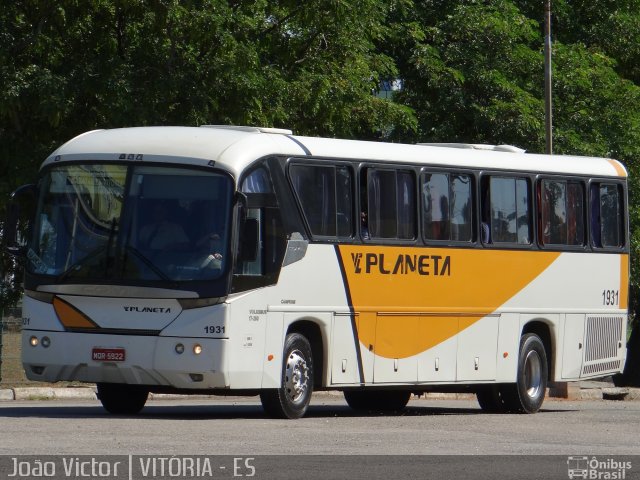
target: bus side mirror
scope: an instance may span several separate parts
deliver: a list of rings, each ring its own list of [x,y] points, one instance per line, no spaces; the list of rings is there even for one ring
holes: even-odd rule
[[[247,218],[243,221],[240,244],[241,242],[240,260],[243,262],[255,262],[258,256],[259,238],[259,223],[257,219],[253,218]]]
[[[3,239],[2,243],[6,252],[11,255],[22,257],[26,255],[27,247],[26,247],[33,220],[33,216],[35,211],[35,203],[37,196],[37,191],[36,186],[32,184],[28,184],[20,187],[11,194],[9,202],[7,206],[7,214],[4,226]]]

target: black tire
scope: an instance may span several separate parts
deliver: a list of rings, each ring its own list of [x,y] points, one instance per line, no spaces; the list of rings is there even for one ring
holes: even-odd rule
[[[546,351],[543,343],[539,336],[533,333],[529,333],[522,336],[520,344],[520,351],[518,360],[517,379],[516,383],[503,386],[501,390],[508,411],[519,413],[536,413],[541,407],[545,397],[548,379],[548,364]]]
[[[312,350],[309,342],[305,336],[297,333],[293,333],[286,336],[283,352],[283,359],[281,383],[281,388],[262,391],[260,395],[261,402],[266,413],[275,418],[297,419],[302,417],[306,413],[311,399],[314,383]]]
[[[344,394],[346,402],[352,409],[360,411],[381,412],[398,412],[404,410],[410,399],[411,395],[411,391],[395,390],[376,390],[372,391],[366,390],[346,390]]]
[[[489,413],[503,413],[508,411],[508,407],[505,401],[505,398],[503,394],[503,387],[497,385],[489,385],[481,386],[476,392],[478,402],[482,410]]]
[[[149,391],[145,388],[131,385],[104,383],[97,383],[97,396],[100,401],[107,412],[114,414],[136,414],[140,412],[145,405],[147,400]]]

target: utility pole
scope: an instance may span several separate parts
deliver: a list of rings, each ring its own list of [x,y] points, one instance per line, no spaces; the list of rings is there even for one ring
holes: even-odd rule
[[[552,116],[552,71],[551,60],[552,54],[551,31],[551,0],[544,0],[545,20],[545,41],[544,45],[545,67],[545,139],[546,137],[545,153],[550,155],[553,151],[553,146],[552,135],[553,131]]]

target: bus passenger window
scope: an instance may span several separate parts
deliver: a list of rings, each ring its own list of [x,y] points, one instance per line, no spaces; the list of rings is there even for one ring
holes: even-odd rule
[[[425,240],[444,240],[470,242],[472,238],[471,179],[469,175],[457,175],[441,173],[424,174],[422,186],[423,204],[422,218]]]
[[[426,174],[424,178],[424,182],[422,186],[423,194],[423,226],[425,238],[429,240],[449,240],[450,236],[449,227],[450,223],[449,212],[449,179],[447,174]]]
[[[415,197],[415,183],[413,173],[401,171],[397,173],[397,197],[398,215],[397,228],[398,232],[397,237],[400,239],[411,239],[415,238],[415,218],[416,214]]]
[[[530,230],[531,220],[528,183],[526,178],[505,177],[491,176],[488,182],[484,182],[485,189],[488,188],[488,194],[484,191],[485,203],[483,210],[487,207],[486,200],[487,196],[489,201],[487,217],[483,216],[483,222],[489,222],[491,243],[514,243],[522,245],[530,244],[531,240]]]
[[[621,247],[625,244],[623,231],[624,225],[622,214],[623,208],[623,194],[621,185],[601,183],[601,184],[591,184],[591,216],[592,240],[595,247]]]
[[[541,185],[541,215],[540,236],[541,242],[545,245],[568,245],[577,246],[584,245],[584,188],[582,183],[557,180],[542,180]]]
[[[585,198],[584,187],[582,183],[570,182],[567,188],[567,243],[570,245],[585,245]]]
[[[415,238],[416,226],[416,209],[414,177],[413,172],[388,169],[377,169],[369,168],[364,171],[363,178],[363,184],[366,180],[365,188],[367,204],[361,219],[362,221],[366,218],[368,233],[372,239],[404,239],[411,240]]]
[[[337,237],[351,237],[353,234],[353,186],[351,170],[343,165],[336,168],[336,195],[337,233]]]
[[[311,233],[314,237],[325,238],[351,237],[353,230],[353,212],[351,170],[345,166],[335,166],[303,165],[293,164],[290,168],[290,176],[296,196]]]

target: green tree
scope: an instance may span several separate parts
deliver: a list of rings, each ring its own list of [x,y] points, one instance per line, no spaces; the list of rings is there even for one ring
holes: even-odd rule
[[[401,51],[409,54],[398,62],[406,67],[402,72],[405,88],[398,100],[415,109],[419,122],[419,136],[421,140],[449,142],[453,141],[475,143],[518,143],[529,149],[537,149],[543,142],[541,134],[544,122],[541,98],[542,88],[534,81],[542,65],[542,57],[532,46],[538,38],[535,22],[524,17],[510,1],[489,2],[416,2],[414,10],[420,20],[421,33],[412,35],[417,41]]]

